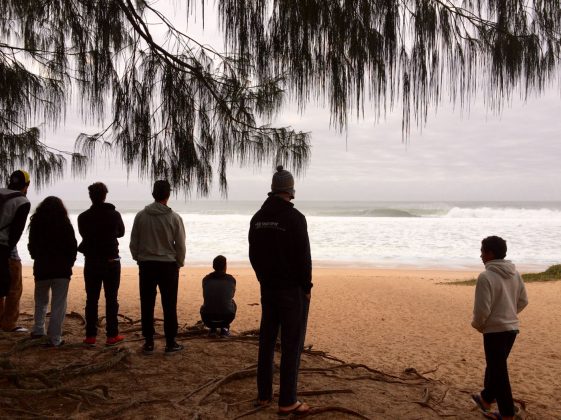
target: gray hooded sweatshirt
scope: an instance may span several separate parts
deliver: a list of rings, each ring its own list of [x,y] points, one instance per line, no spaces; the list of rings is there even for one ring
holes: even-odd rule
[[[496,259],[487,262],[485,266],[486,270],[479,275],[476,286],[472,326],[482,333],[489,333],[519,330],[519,322],[517,314],[527,306],[528,300],[524,283],[512,262],[502,259]]]
[[[186,251],[186,243],[185,230],[182,218],[169,207],[158,202],[154,202],[146,207],[136,215],[131,234],[130,249],[133,259],[137,261],[150,261],[177,262],[178,266],[182,267],[184,263]]]

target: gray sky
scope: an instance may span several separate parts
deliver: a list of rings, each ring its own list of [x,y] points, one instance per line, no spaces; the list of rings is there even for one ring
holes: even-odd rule
[[[473,104],[469,113],[462,112],[443,102],[437,113],[431,115],[422,131],[413,125],[408,145],[402,142],[401,115],[399,110],[377,123],[369,118],[349,124],[347,133],[341,134],[329,127],[329,111],[312,105],[301,115],[289,106],[277,116],[275,124],[312,132],[312,158],[306,173],[296,180],[296,198],[302,200],[457,201],[520,201],[561,201],[561,173],[559,161],[561,154],[561,95],[557,88],[552,88],[543,95],[526,101],[516,100],[507,106],[499,116],[488,113],[480,101]],[[87,199],[87,185],[95,181],[103,181],[109,186],[111,200],[141,200],[150,198],[150,181],[138,180],[134,172],[127,181],[126,170],[110,158],[98,160],[84,179],[72,179],[69,170],[67,178],[39,191],[31,190],[30,199],[37,200],[49,195],[57,195],[64,199]],[[268,190],[273,169],[272,163],[261,168],[239,168],[234,166],[229,169],[229,200],[261,200]],[[96,130],[84,124],[70,113],[63,128],[45,130],[45,143],[57,148],[72,150],[75,138],[81,131]],[[207,18],[204,39],[210,43],[217,37],[211,19]],[[210,198],[221,199],[216,187]],[[191,28],[196,38],[201,35]]]
[[[396,112],[377,124],[368,120],[350,123],[347,134],[330,129],[328,111],[310,107],[303,116],[288,109],[280,114],[276,122],[312,132],[312,158],[306,174],[296,179],[297,199],[308,200],[454,201],[467,200],[516,201],[520,200],[549,201],[561,201],[561,173],[559,161],[561,150],[561,99],[558,93],[551,91],[543,96],[524,103],[518,100],[497,116],[488,114],[482,106],[473,106],[468,116],[443,105],[436,115],[431,115],[427,124],[422,131],[412,126],[409,144],[403,144],[401,137],[401,116]],[[98,160],[84,179],[72,179],[69,171],[66,179],[44,189],[40,192],[32,191],[29,196],[35,200],[50,195],[57,195],[65,199],[87,199],[86,185],[98,180],[106,182],[114,198],[131,200],[149,198],[150,182],[138,180],[134,172],[127,181],[125,168],[110,158]],[[262,199],[270,184],[272,165],[259,168],[239,168],[235,166],[229,170],[229,200]],[[66,126],[55,131],[47,129],[45,141],[50,145],[71,150],[75,137],[86,128],[78,119],[68,118]],[[210,198],[221,199],[216,190]]]

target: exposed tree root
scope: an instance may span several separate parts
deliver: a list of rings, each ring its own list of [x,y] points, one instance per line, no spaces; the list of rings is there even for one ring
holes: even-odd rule
[[[232,420],[235,420],[252,415],[269,407],[267,406],[259,406],[247,411],[242,413],[233,418]]]
[[[252,367],[232,372],[210,386],[210,389],[201,397],[197,403],[197,405],[201,405],[204,401],[207,398],[221,386],[225,384],[234,380],[241,379],[248,377],[255,376],[257,372],[257,367]]]
[[[335,394],[350,394],[355,392],[351,389],[324,389],[320,390],[298,390],[298,396],[313,396]],[[241,405],[248,403],[253,403],[256,401],[254,397],[249,399],[226,404],[230,407]],[[274,397],[278,398],[279,394],[274,392]]]
[[[210,385],[220,380],[219,378],[213,378],[200,386],[191,391],[185,396],[180,400],[179,399],[178,403],[183,403],[193,395]]]
[[[431,392],[428,387],[423,390],[423,395],[421,399],[422,400],[414,401],[413,402],[422,406],[430,409],[441,417],[456,417],[458,413],[447,413],[443,412],[435,407],[428,402],[431,400]],[[438,404],[445,398],[443,397],[436,403]],[[445,395],[448,391],[447,389]]]
[[[406,374],[415,376],[426,381],[436,381],[423,375],[426,373],[430,373],[434,372],[438,369],[438,365],[436,368],[427,372],[423,373],[419,373],[415,368],[411,367],[406,368],[403,372]]]
[[[52,416],[41,414],[31,411],[13,407],[5,406],[7,407],[3,407],[3,409],[12,412],[15,416],[17,413],[17,418],[47,419],[58,419],[61,417],[59,416]]]
[[[46,370],[39,372],[49,377],[54,377],[60,381],[66,381],[76,377],[83,376],[108,370],[114,367],[126,358],[130,353],[128,350],[120,348],[116,349],[112,349],[115,353],[109,358],[101,362],[84,364],[83,363]]]
[[[312,374],[316,373],[343,380],[348,380],[352,381],[361,380],[370,380],[380,382],[393,383],[405,385],[419,385],[430,381],[426,381],[418,379],[414,379],[402,378],[366,367],[367,371],[375,373],[373,375],[343,376],[334,373],[336,369],[349,368],[353,369],[355,368],[365,368],[361,365],[357,365],[353,368],[351,364],[343,364],[324,368],[301,368],[299,372],[306,374]]]
[[[358,412],[341,406],[326,406],[324,407],[315,407],[310,410],[306,417],[308,417],[329,412],[337,412],[352,416],[366,420],[370,420],[371,419]]]
[[[119,313],[118,312],[117,317],[122,319],[123,320],[128,324],[132,325],[135,321],[131,318],[125,315]],[[98,327],[103,325],[103,321],[105,321],[106,317],[107,316],[102,316],[98,318],[98,322],[97,323]]]
[[[140,331],[142,330],[142,328],[141,326],[137,326],[136,327],[132,327],[125,329],[123,329],[122,328],[121,333],[128,333]]]
[[[3,396],[17,398],[25,398],[49,395],[73,396],[75,395],[91,397],[101,399],[105,399],[109,398],[109,391],[107,386],[103,385],[98,385],[85,389],[79,389],[71,387],[58,387],[52,388],[30,389],[2,389]],[[101,389],[101,395],[96,391]]]
[[[337,362],[342,364],[346,364],[347,362],[343,360],[331,355],[328,353],[323,351],[313,350],[310,348],[313,346],[310,346],[306,349],[304,349],[303,353],[306,354]]]
[[[86,325],[86,321],[83,315],[80,313],[73,311],[65,315],[65,317],[70,318],[75,318],[81,321],[81,325]],[[47,315],[50,316],[50,314]]]
[[[133,401],[125,405],[111,409],[106,411],[94,413],[93,416],[95,418],[101,418],[106,419],[119,418],[127,411],[142,407],[143,406],[161,404],[168,404],[172,405],[175,409],[179,409],[174,402],[168,399],[152,399],[154,400],[138,401]]]
[[[25,379],[36,379],[44,385],[44,386],[52,388],[53,387],[60,386],[60,382],[55,381],[43,374],[39,372],[15,371],[0,371],[0,377],[5,377],[13,383],[16,387],[24,389],[30,389],[21,382]]]
[[[230,408],[251,408],[243,405],[255,402],[254,398],[227,403],[232,399],[232,390],[238,395],[238,385],[245,391],[242,395],[249,396],[248,382],[231,383],[256,376],[257,370],[256,365],[251,365],[208,380],[182,395],[175,389],[168,400],[166,393],[159,399],[136,400],[123,398],[121,392],[119,399],[108,401],[110,389],[103,385],[83,389],[84,380],[72,381],[77,378],[84,378],[97,373],[111,370],[126,360],[131,353],[124,347],[114,348],[87,349],[78,344],[64,346],[68,351],[78,348],[82,349],[82,357],[73,359],[73,353],[64,353],[65,364],[55,368],[26,370],[18,368],[9,357],[42,344],[45,340],[24,338],[16,341],[2,341],[3,349],[10,348],[0,355],[0,379],[5,387],[0,389],[0,409],[3,415],[24,418],[61,418],[53,412],[47,412],[50,407],[57,412],[60,406],[43,406],[37,401],[46,401],[57,397],[65,416],[80,417],[115,418],[143,413],[149,410],[142,408],[152,405],[162,405],[159,412],[190,414],[194,418],[205,418],[214,409],[216,415],[216,404],[206,404],[212,395],[226,410],[216,417],[226,416]],[[422,388],[420,400],[403,402],[427,408],[440,417],[453,417],[459,414],[449,412],[442,404],[449,394],[450,389],[426,375],[437,371],[439,367],[420,373],[414,368],[407,368],[400,374],[390,374],[363,364],[347,362],[322,351],[314,350],[310,344],[304,349],[305,363],[300,372],[305,375],[323,375],[327,378],[310,378],[309,386],[315,384],[318,389],[301,390],[298,394],[302,396],[320,396],[332,394],[349,394],[381,386],[365,383],[359,384],[353,381],[373,381]],[[339,413],[343,416],[369,419],[365,415],[344,406],[344,402],[336,401],[334,406],[315,405],[307,416],[315,416],[330,412]],[[215,344],[206,338],[207,330],[201,322],[191,326],[183,326],[177,340],[203,340],[210,347]],[[258,345],[259,329],[241,332],[237,335],[218,342]],[[128,328],[121,331],[126,333],[140,331],[139,321],[119,314],[122,321]],[[234,419],[248,417],[268,408],[273,411],[270,405],[255,407],[240,413],[231,413]],[[68,316],[81,322],[84,317],[74,312]],[[144,372],[133,378],[139,382],[148,373]],[[140,337],[125,340],[128,343],[145,339]],[[348,381],[333,386],[333,379]],[[221,345],[217,349],[222,353],[229,348]],[[525,409],[526,401],[515,400]],[[228,392],[219,390],[229,384]],[[47,414],[36,412],[38,406]],[[161,397],[147,393],[148,398]],[[281,350],[278,342],[275,350]],[[397,387],[401,390],[413,388]],[[44,353],[48,358],[52,353]],[[244,346],[236,345],[238,350]],[[254,360],[246,357],[242,360]],[[349,401],[350,396],[342,400]],[[173,374],[173,369],[166,374]]]
[[[45,339],[41,338],[37,339],[31,339],[26,337],[15,342],[11,349],[6,352],[0,354],[0,358],[6,358],[14,354],[22,351],[28,348],[34,347],[38,347],[45,343]]]

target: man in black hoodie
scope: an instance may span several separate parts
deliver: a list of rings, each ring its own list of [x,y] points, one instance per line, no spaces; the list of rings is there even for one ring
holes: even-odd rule
[[[78,216],[78,224],[79,232],[83,239],[78,249],[85,257],[84,275],[86,294],[86,337],[83,344],[94,346],[96,342],[98,315],[98,303],[102,285],[104,289],[106,304],[106,345],[115,345],[125,338],[119,335],[117,315],[119,307],[118,300],[118,293],[121,269],[117,238],[123,237],[125,230],[120,213],[115,210],[115,206],[105,202],[108,190],[104,183],[98,182],[88,186],[92,207]]]
[[[306,219],[289,201],[294,198],[294,180],[291,173],[279,166],[272,180],[271,192],[259,211],[254,215],[250,223],[249,238],[249,255],[252,266],[260,283],[262,314],[260,328],[257,383],[258,389],[258,403],[264,405],[271,402],[273,395],[272,385],[274,350],[279,328],[281,332],[281,350],[279,414],[305,414],[311,409],[308,405],[297,400],[297,382],[300,357],[304,342],[312,284],[312,266]]]

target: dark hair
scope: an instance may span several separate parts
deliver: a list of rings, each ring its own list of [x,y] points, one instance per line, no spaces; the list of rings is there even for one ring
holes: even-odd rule
[[[507,245],[505,240],[500,237],[496,236],[489,236],[482,240],[481,247],[482,251],[489,251],[493,253],[495,259],[504,259],[506,255],[507,249]]]
[[[170,197],[171,191],[171,187],[168,181],[166,180],[158,180],[154,182],[152,194],[153,198],[157,201],[161,201],[166,199]]]
[[[29,229],[33,228],[34,230],[42,233],[46,236],[52,232],[55,232],[61,225],[71,224],[70,220],[69,220],[67,211],[61,199],[55,196],[49,196],[42,201],[37,207],[34,214],[31,216],[30,220]]]
[[[213,261],[213,269],[216,271],[225,271],[226,267],[226,257],[223,256],[223,255],[219,255],[215,257]]]
[[[19,191],[24,189],[28,184],[29,186],[29,181],[26,181],[26,174],[24,171],[20,170],[15,170],[10,176],[8,182],[8,187],[6,188]],[[27,178],[29,177],[28,175]]]
[[[105,184],[101,182],[96,182],[88,187],[89,194],[90,200],[91,198],[92,203],[97,204],[103,203],[105,201],[108,190]]]

